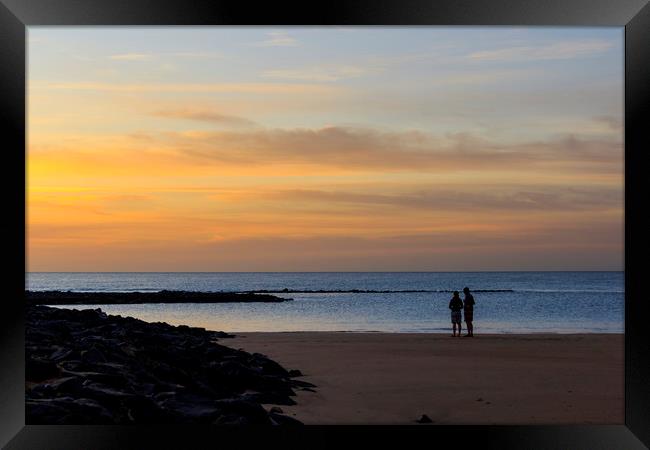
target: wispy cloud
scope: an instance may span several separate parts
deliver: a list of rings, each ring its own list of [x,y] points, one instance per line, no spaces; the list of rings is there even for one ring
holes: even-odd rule
[[[123,61],[144,61],[153,59],[153,54],[137,53],[126,53],[124,54],[118,54],[110,55],[108,59]]]
[[[267,47],[294,47],[299,45],[299,42],[294,38],[290,36],[287,32],[283,31],[272,31],[267,33],[268,39],[253,44],[254,46]]]
[[[29,88],[37,89],[74,90],[84,91],[91,90],[113,92],[167,92],[190,93],[206,92],[257,93],[277,93],[281,94],[290,93],[332,93],[337,88],[330,86],[313,84],[279,83],[148,83],[144,84],[122,83],[82,82],[73,82],[53,83],[32,81]]]
[[[373,71],[373,69],[359,66],[344,65],[338,66],[311,67],[302,69],[280,69],[264,71],[261,76],[267,78],[320,82],[328,82],[337,81],[342,79],[355,78],[365,75]]]
[[[471,170],[518,170],[535,166],[556,170],[569,167],[573,172],[588,171],[608,173],[620,172],[622,164],[622,144],[619,139],[584,138],[568,135],[561,138],[512,144],[498,144],[466,133],[438,136],[418,131],[386,132],[373,129],[345,127],[329,127],[318,129],[265,129],[242,132],[202,132],[168,133],[164,139],[188,157],[223,164],[246,165],[283,164],[299,164],[338,168],[342,170],[389,171],[411,170],[435,172],[449,172]]]
[[[256,123],[248,119],[236,116],[222,114],[212,110],[202,109],[173,109],[161,110],[153,112],[152,115],[158,117],[206,122],[214,124],[235,127],[254,127],[258,125]]]
[[[169,56],[183,58],[219,58],[223,57],[223,54],[216,52],[174,52],[170,53],[165,53],[161,55],[165,56]]]
[[[583,187],[529,186],[521,185],[513,189],[501,187],[496,188],[484,186],[478,192],[475,185],[470,189],[434,188],[401,194],[385,194],[297,189],[266,193],[267,198],[285,201],[300,202],[311,205],[317,202],[327,205],[331,208],[333,204],[352,204],[360,207],[365,206],[373,208],[377,205],[388,206],[399,209],[405,208],[419,210],[423,209],[442,211],[483,211],[487,210],[516,211],[538,210],[543,211],[618,210],[622,208],[622,190],[621,186],[609,187]],[[254,194],[259,196],[260,192]]]
[[[269,260],[274,270],[293,271],[390,270],[520,270],[534,258],[537,266],[547,270],[621,270],[623,265],[621,248],[622,232],[620,220],[598,218],[587,222],[583,220],[548,224],[543,228],[527,225],[516,227],[505,223],[496,230],[466,230],[459,226],[455,230],[440,232],[433,230],[395,232],[385,236],[372,236],[347,233],[338,235],[316,234],[307,236],[293,235],[286,231],[273,235],[256,233],[252,236],[229,236],[220,239],[220,229],[212,232],[213,239],[196,240],[207,232],[204,227],[199,234],[193,221],[191,228],[175,222],[161,223],[160,219],[137,223],[137,228],[131,223],[57,226],[30,224],[29,259],[34,271],[53,267],[74,270],[111,271],[116,267],[132,271],[145,270],[168,271],[178,270],[177,261],[183,261],[185,270],[240,271],[269,270]],[[98,240],[102,243],[111,238],[110,245],[97,245]],[[62,252],[70,256],[62,261]]]
[[[357,59],[354,63],[326,64],[304,67],[273,69],[265,70],[261,75],[262,77],[271,78],[325,82],[337,81],[342,79],[355,78],[371,74],[376,74],[395,67],[402,67],[406,64],[410,64],[432,60],[439,60],[440,56],[437,49],[433,49],[429,52],[409,53],[405,53],[397,55],[381,56],[371,56]]]
[[[597,116],[592,119],[596,122],[606,125],[610,129],[616,131],[621,131],[623,128],[623,121],[619,118],[611,116]]]
[[[319,82],[331,82],[346,79],[357,78],[377,74],[406,66],[424,62],[433,62],[440,63],[443,58],[448,58],[440,55],[438,51],[432,50],[431,52],[413,53],[380,57],[375,56],[360,58],[353,63],[325,64],[300,67],[269,69],[262,72],[261,77],[270,78]],[[431,77],[437,84],[470,84],[499,81],[506,79],[519,78],[530,76],[532,70],[511,70],[485,71],[479,73],[459,71],[450,75],[438,74]]]
[[[607,51],[614,46],[613,42],[605,40],[593,40],[568,41],[536,46],[518,46],[491,50],[487,50],[470,53],[467,57],[472,60],[479,61],[499,61],[503,62],[514,61],[558,60],[589,56]]]
[[[190,58],[203,59],[220,58],[224,56],[220,53],[216,52],[197,52],[189,51],[187,52],[175,52],[153,53],[134,53],[114,54],[107,57],[110,59],[120,61],[148,61],[161,58]]]

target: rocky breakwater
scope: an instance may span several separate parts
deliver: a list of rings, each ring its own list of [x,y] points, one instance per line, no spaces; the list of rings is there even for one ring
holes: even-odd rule
[[[268,294],[252,293],[216,292],[176,291],[164,290],[156,292],[86,292],[64,291],[32,291],[26,290],[25,295],[28,304],[61,305],[94,304],[92,305],[115,304],[171,303],[220,303],[243,302],[279,302],[290,301],[290,298],[283,298]]]
[[[26,424],[100,424],[191,423],[224,424],[301,424],[297,420],[280,413],[277,407],[266,409],[263,405],[293,405],[296,389],[310,389],[314,385],[294,379],[302,374],[296,370],[288,370],[263,355],[234,349],[217,343],[218,339],[233,337],[225,333],[185,326],[174,326],[164,323],[149,323],[128,317],[106,315],[100,309],[72,310],[33,305],[28,307],[26,313]]]

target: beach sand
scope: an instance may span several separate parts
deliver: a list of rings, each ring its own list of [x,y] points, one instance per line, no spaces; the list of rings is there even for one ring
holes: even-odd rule
[[[620,334],[585,334],[477,335],[473,338],[453,338],[443,334],[309,332],[286,333],[237,333],[237,338],[220,340],[223,345],[264,354],[287,367],[300,369],[305,376],[297,379],[315,383],[317,392],[297,391],[297,405],[281,407],[285,413],[308,424],[413,424],[424,413],[436,424],[622,424],[624,420],[624,336]]]

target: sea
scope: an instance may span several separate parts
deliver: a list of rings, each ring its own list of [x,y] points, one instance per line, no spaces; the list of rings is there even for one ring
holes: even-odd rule
[[[280,303],[239,303],[205,304],[186,303],[119,305],[85,305],[61,306],[75,309],[100,308],[109,314],[133,317],[152,322],[165,322],[175,325],[183,324],[230,332],[309,331],[432,333],[449,333],[451,329],[449,303],[453,291],[469,287],[475,297],[474,334],[488,333],[624,333],[624,272],[400,272],[216,273],[52,273],[26,273],[26,289],[37,291],[50,290],[96,292],[120,292],[174,290],[224,292],[264,291],[293,300]]]

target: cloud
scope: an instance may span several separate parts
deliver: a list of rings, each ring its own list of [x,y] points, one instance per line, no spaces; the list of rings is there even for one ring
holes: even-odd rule
[[[198,58],[202,59],[207,58],[218,58],[222,57],[222,54],[215,52],[168,52],[164,53],[130,53],[109,55],[109,59],[121,61],[147,61],[156,58],[167,57],[190,58]]]
[[[253,127],[258,126],[256,123],[248,119],[236,116],[221,114],[212,110],[190,109],[171,109],[156,111],[151,114],[154,116],[173,119],[191,120],[210,123],[220,125],[235,127]]]
[[[109,59],[115,60],[126,61],[143,61],[152,59],[153,55],[149,54],[139,53],[127,53],[125,54],[117,54],[109,56]]]
[[[404,67],[409,64],[426,61],[433,61],[440,62],[441,57],[434,49],[429,52],[415,53],[408,53],[386,56],[372,56],[355,59],[355,63],[325,64],[305,67],[293,68],[270,69],[262,72],[261,76],[267,78],[272,78],[326,82],[359,77],[379,73],[397,67]]]
[[[121,83],[81,82],[46,83],[40,82],[30,82],[30,88],[37,89],[72,90],[89,91],[124,92],[164,92],[187,93],[274,93],[282,94],[291,93],[330,93],[335,92],[336,87],[315,84],[277,83],[149,83],[143,84]]]
[[[98,245],[94,240],[95,236],[114,236],[123,228],[119,226],[97,227],[62,227],[58,230],[48,229],[38,225],[30,226],[28,249],[29,270],[110,271],[116,267],[129,271],[147,270],[162,271],[186,270],[205,271],[293,271],[456,270],[460,271],[483,270],[623,270],[623,237],[621,221],[609,219],[565,224],[548,224],[544,229],[527,226],[516,229],[505,227],[497,231],[478,231],[434,232],[385,236],[322,236],[294,237],[290,236],[252,237],[225,240],[216,238],[203,242],[190,241],[181,233],[174,233],[175,239],[152,238],[143,232],[134,239],[115,239]],[[151,223],[153,231],[159,225]],[[63,250],[67,258],[60,259]]]
[[[340,127],[327,127],[318,129],[266,129],[242,132],[236,131],[171,133],[166,134],[163,139],[187,157],[223,164],[255,165],[276,164],[298,164],[335,167],[340,169],[397,171],[404,170],[428,171],[507,170],[529,169],[534,166],[555,170],[568,167],[575,172],[595,172],[618,173],[622,170],[623,156],[622,145],[619,140],[600,138],[582,138],[570,135],[551,140],[506,144],[494,143],[466,133],[437,136],[418,131],[386,132],[364,128]]]
[[[592,119],[596,122],[604,124],[611,130],[617,131],[621,131],[623,128],[623,122],[620,118],[612,116],[597,116]]]
[[[95,136],[72,142],[61,142],[83,155],[58,151],[29,153],[28,246],[30,270],[177,270],[296,270],[512,270],[618,268],[623,246],[622,146],[615,142],[568,138],[503,146],[465,134],[436,136],[420,132],[385,132],[365,129],[336,127],[323,129],[273,130],[258,129],[209,133],[199,132],[138,136],[132,143]],[[411,173],[386,178],[390,170],[463,172],[469,169],[477,172],[450,176],[445,183],[436,173],[414,178]],[[557,174],[564,171],[566,178],[549,183],[530,181],[538,172]],[[290,167],[313,163],[313,171],[297,169],[295,177],[282,176],[282,163]],[[370,174],[342,176],[339,169],[351,166]],[[600,169],[615,174],[604,182],[590,177]],[[84,191],[53,192],[50,186],[83,187]],[[334,177],[322,176],[328,166],[336,168]],[[259,167],[260,176],[250,176],[254,166]],[[92,149],[95,142],[105,147]]]
[[[493,211],[550,211],[623,210],[623,193],[621,187],[583,187],[579,188],[569,187],[555,187],[533,186],[529,188],[518,186],[513,189],[472,186],[473,190],[441,188],[433,188],[401,194],[383,194],[299,189],[278,191],[268,194],[268,198],[284,201],[331,204],[347,204],[372,207],[385,206],[400,209],[411,209],[437,211],[474,211],[478,212]]]
[[[283,31],[273,31],[267,33],[268,39],[260,42],[255,43],[252,45],[263,47],[294,47],[299,45],[299,42],[294,38],[290,36],[287,32]]]
[[[224,56],[220,53],[216,52],[174,52],[170,53],[166,53],[162,56],[168,56],[184,58],[197,58],[201,59],[205,58],[207,59],[216,58],[220,58]]]
[[[313,67],[301,69],[281,69],[269,70],[262,72],[261,76],[267,78],[273,78],[295,80],[319,82],[328,82],[351,78],[357,78],[367,74],[373,71],[368,68],[357,66],[350,66],[344,65],[336,67]]]
[[[590,40],[559,42],[547,45],[531,46],[521,46],[492,50],[488,50],[470,53],[467,58],[477,61],[495,61],[508,62],[546,60],[558,60],[569,59],[594,55],[608,50],[613,47],[613,42],[604,40],[595,40]]]
[[[343,79],[356,78],[385,71],[396,67],[401,68],[418,62],[433,61],[439,64],[442,57],[439,52],[442,46],[436,46],[428,52],[410,53],[403,53],[386,56],[372,56],[357,58],[354,63],[326,64],[296,68],[269,69],[261,73],[261,77],[270,78],[316,81],[320,82],[337,81]]]

